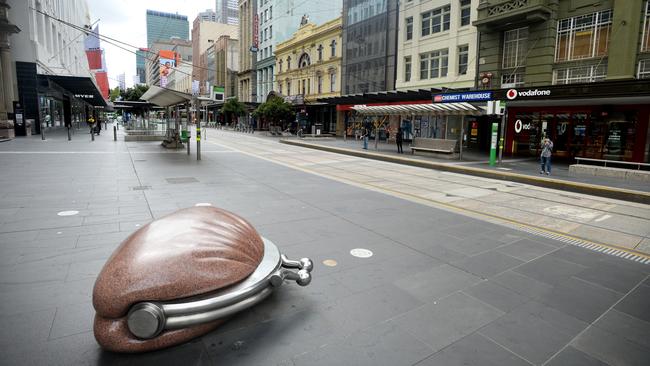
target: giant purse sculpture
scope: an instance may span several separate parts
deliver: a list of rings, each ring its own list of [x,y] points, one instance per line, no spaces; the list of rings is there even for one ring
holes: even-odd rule
[[[229,316],[257,304],[269,295],[286,280],[294,280],[303,287],[310,283],[313,264],[307,257],[295,262],[287,259],[272,242],[260,236],[248,222],[233,213],[213,207],[194,207],[181,210],[152,222],[136,231],[119,246],[104,266],[96,281],[93,293],[93,305],[96,311],[94,330],[96,340],[105,349],[118,352],[140,352],[158,349],[182,343],[213,330]]]

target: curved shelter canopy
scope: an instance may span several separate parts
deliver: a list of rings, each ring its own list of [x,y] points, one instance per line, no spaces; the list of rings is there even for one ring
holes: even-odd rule
[[[474,106],[469,103],[461,102],[463,103],[449,103],[427,104],[406,104],[384,105],[355,105],[352,109],[361,114],[368,115],[480,115],[485,114],[483,110]]]
[[[150,86],[148,90],[142,95],[140,99],[156,105],[162,107],[167,107],[187,102],[192,99],[192,95],[187,93],[180,92],[172,89],[164,88],[156,86]]]

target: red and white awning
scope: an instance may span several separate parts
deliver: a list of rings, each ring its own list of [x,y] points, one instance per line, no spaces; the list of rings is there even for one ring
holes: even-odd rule
[[[368,115],[482,115],[486,113],[483,109],[476,107],[469,103],[461,102],[462,103],[410,104],[380,105],[374,105],[370,106],[364,105],[356,105],[351,108],[361,114]]]

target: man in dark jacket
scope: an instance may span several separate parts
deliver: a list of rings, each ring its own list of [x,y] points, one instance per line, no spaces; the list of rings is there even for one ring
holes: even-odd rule
[[[403,131],[401,127],[399,127],[396,134],[396,137],[395,137],[398,150],[398,153],[403,153],[402,143],[403,141]]]

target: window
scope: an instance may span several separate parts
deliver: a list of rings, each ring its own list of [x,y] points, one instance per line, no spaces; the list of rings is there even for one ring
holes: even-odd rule
[[[638,76],[637,74],[638,79],[645,79],[650,78],[650,59],[644,59],[646,60],[641,60],[639,61],[638,72]]]
[[[272,6],[270,6],[269,9],[269,19],[272,19]]]
[[[469,49],[468,45],[462,45],[458,47],[458,74],[461,75],[465,75],[467,74],[468,64]]]
[[[558,21],[558,29],[555,62],[566,61],[605,56],[607,53],[612,24],[612,9],[604,11],[565,19]]]
[[[503,74],[501,80],[501,87],[503,88],[507,88],[523,86],[524,84],[524,74],[522,73],[512,73],[508,74]]]
[[[527,49],[528,28],[519,28],[517,29],[511,30],[504,32],[503,60],[502,64],[502,68],[506,69],[509,68],[515,68],[526,65],[525,64]]]
[[[644,23],[642,43],[641,48],[641,52],[646,52],[650,51],[650,1],[646,1],[645,12],[645,18]]]
[[[322,77],[323,76],[319,75],[317,77],[317,93],[320,94],[322,93]]]
[[[334,71],[330,71],[330,92],[335,92],[336,84],[336,72]]]
[[[281,95],[283,90],[283,86],[282,82],[279,82],[278,85],[278,91]]]
[[[291,92],[291,82],[288,78],[286,82],[287,84],[287,95],[292,95]]]
[[[300,57],[298,66],[299,68],[303,68],[309,66],[310,64],[310,59],[309,54],[305,53],[303,53]]]
[[[281,58],[278,63],[279,70],[278,70],[280,73],[283,72],[282,68],[283,64],[283,60]]]
[[[460,0],[460,27],[465,26],[470,24],[471,8],[471,0]]]
[[[306,80],[303,79],[302,82],[302,95],[305,95],[306,93]]]
[[[336,55],[336,47],[337,43],[336,40],[332,40],[331,45],[330,43],[331,51],[331,57],[335,57]]]
[[[584,66],[560,69],[554,70],[553,84],[562,84],[585,83],[600,81],[605,80],[607,67],[606,65],[600,64],[601,65]]]
[[[287,58],[287,71],[291,69],[291,58],[289,55]]]
[[[421,35],[426,36],[430,34],[438,33],[444,31],[449,30],[450,24],[450,6],[448,5],[443,7],[432,10],[421,14],[422,20]]]
[[[404,80],[405,82],[409,82],[411,78],[412,63],[412,59],[411,56],[408,56],[404,58]]]
[[[268,31],[268,38],[271,39],[272,39],[272,26],[273,25],[269,26]]]
[[[322,61],[323,59],[323,46],[321,45],[319,45],[317,49],[318,53],[318,61]]]
[[[411,40],[413,35],[413,17],[410,17],[406,18],[406,40]]]
[[[448,52],[447,48],[442,50],[438,50],[428,53],[420,54],[420,80],[429,79],[443,77],[447,76],[448,64]]]

